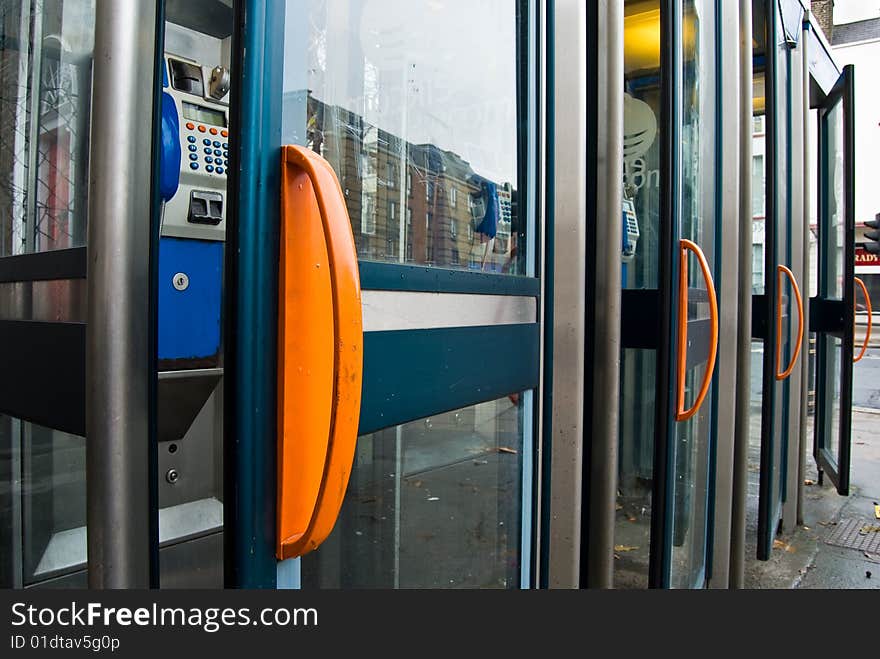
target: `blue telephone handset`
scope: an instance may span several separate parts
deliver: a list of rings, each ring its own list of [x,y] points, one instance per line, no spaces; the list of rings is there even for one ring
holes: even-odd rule
[[[160,157],[159,170],[159,185],[160,197],[163,202],[167,202],[174,196],[178,189],[180,177],[181,147],[179,139],[179,118],[174,100],[168,92],[164,91],[169,85],[166,65],[163,57],[161,64],[163,83],[163,88],[161,104]]]

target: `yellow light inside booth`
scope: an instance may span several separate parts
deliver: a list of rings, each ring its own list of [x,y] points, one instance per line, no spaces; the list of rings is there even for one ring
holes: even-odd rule
[[[658,0],[646,0],[626,3],[624,11],[624,42],[625,74],[640,71],[659,70],[661,57],[661,15]],[[685,59],[693,52],[697,30],[696,16],[689,11],[683,18],[682,24],[683,40],[682,46]]]

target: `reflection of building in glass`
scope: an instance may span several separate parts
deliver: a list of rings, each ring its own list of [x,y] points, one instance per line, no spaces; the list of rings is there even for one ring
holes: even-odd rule
[[[461,269],[520,273],[514,264],[516,239],[512,237],[516,220],[516,193],[510,183],[492,183],[496,197],[491,204],[482,178],[458,155],[432,144],[412,144],[367,122],[359,115],[338,106],[329,106],[309,95],[305,104],[306,116],[297,116],[307,128],[304,137],[293,126],[290,134],[327,159],[336,172],[344,193],[360,258],[374,261],[403,262]],[[296,116],[293,106],[304,104],[302,91],[285,95],[285,115]],[[494,213],[494,236],[477,231],[488,212]]]

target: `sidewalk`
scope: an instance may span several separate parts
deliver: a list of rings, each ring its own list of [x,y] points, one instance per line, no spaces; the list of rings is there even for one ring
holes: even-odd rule
[[[880,519],[874,518],[874,502],[880,503],[880,410],[855,408],[853,412],[852,453],[852,478],[849,498],[839,496],[827,478],[822,486],[818,484],[816,468],[812,456],[808,454],[804,508],[804,525],[778,536],[770,560],[763,563],[754,559],[754,537],[751,533],[746,555],[750,557],[746,567],[745,584],[746,588],[817,588],[880,589],[880,530]],[[835,542],[863,547],[858,549],[828,543]]]

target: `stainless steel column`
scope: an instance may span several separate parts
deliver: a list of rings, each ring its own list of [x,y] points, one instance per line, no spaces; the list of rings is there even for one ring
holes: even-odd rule
[[[804,318],[809,319],[811,275],[810,250],[811,226],[810,208],[811,198],[811,141],[813,137],[810,124],[810,73],[806,30],[802,28],[801,36],[802,78],[802,90],[803,168],[803,231],[802,254],[804,273],[802,288]],[[803,525],[804,484],[808,446],[808,427],[810,340],[809,324],[807,323],[803,340],[802,355],[803,366],[801,370],[799,448],[797,467],[796,512],[795,524]]]
[[[802,28],[798,25],[801,37],[796,48],[792,48],[790,74],[791,80],[790,107],[791,163],[790,167],[791,177],[789,189],[791,209],[789,237],[791,256],[789,265],[805,299],[808,286],[809,269],[805,266],[803,246],[809,228],[804,221],[804,216],[809,214],[808,207],[804,205],[803,183],[807,175],[803,122],[804,118],[803,109],[805,102],[803,80],[808,75],[808,69],[804,68],[803,52],[807,49]],[[786,463],[786,494],[782,515],[782,528],[788,532],[797,526],[797,496],[799,476],[798,469],[801,444],[801,416],[803,370],[807,367],[809,332],[805,317],[804,342],[799,356],[788,381],[789,391],[789,404],[784,413],[788,419],[787,454],[782,456]],[[792,351],[797,339],[798,319],[792,293],[788,339]]]
[[[590,442],[589,502],[590,508],[588,535],[584,540],[589,542],[587,581],[588,587],[613,588],[615,514],[618,462],[618,420],[620,381],[621,263],[619,250],[606,247],[620,245],[622,241],[621,209],[623,165],[623,28],[623,0],[598,1],[596,38],[597,88],[588,92],[596,95],[597,118],[596,163],[596,209],[595,216],[596,262],[587,266],[595,268],[596,280],[593,296],[595,310],[594,345],[584,347],[594,353],[594,372],[585,375],[593,379],[592,416],[584,425],[591,431],[585,440]]]
[[[719,295],[720,320],[716,394],[721,396],[717,409],[712,570],[709,576],[709,588],[727,588],[729,583],[730,552],[736,412],[725,393],[736,389],[739,352],[737,347],[740,280],[738,253],[726,248],[743,242],[751,248],[751,230],[744,234],[740,225],[741,202],[740,179],[749,172],[743,172],[738,157],[742,133],[751,138],[750,123],[742,123],[739,104],[743,82],[740,77],[740,60],[736,57],[723,55],[734,52],[740,37],[740,22],[739,7],[733,3],[719,3],[721,34],[720,53],[721,77],[715,83],[720,85],[721,149],[718,162],[721,202],[721,212],[719,234],[721,254],[720,262]]]
[[[555,82],[555,136],[554,264],[553,335],[552,354],[554,362],[552,382],[553,394],[552,409],[543,412],[552,414],[552,428],[550,480],[547,583],[552,588],[578,588],[580,579],[581,507],[582,496],[585,309],[586,185],[592,184],[586,180],[586,6],[579,0],[556,0],[555,5],[555,43],[549,44],[554,50]]]
[[[86,361],[87,501],[89,588],[144,588],[150,585],[149,489],[153,486],[149,478],[148,402],[150,385],[149,296],[152,121],[157,10],[157,0],[97,0],[96,11],[89,189],[88,252],[88,301]]]
[[[748,480],[748,450],[750,430],[750,388],[752,276],[751,247],[752,224],[751,177],[752,145],[752,45],[752,0],[739,0],[740,26],[739,55],[740,77],[739,121],[741,126],[739,156],[740,181],[739,194],[739,219],[741,239],[739,245],[739,271],[737,353],[736,417],[732,506],[729,587],[739,588],[743,587],[745,551],[746,517]]]

